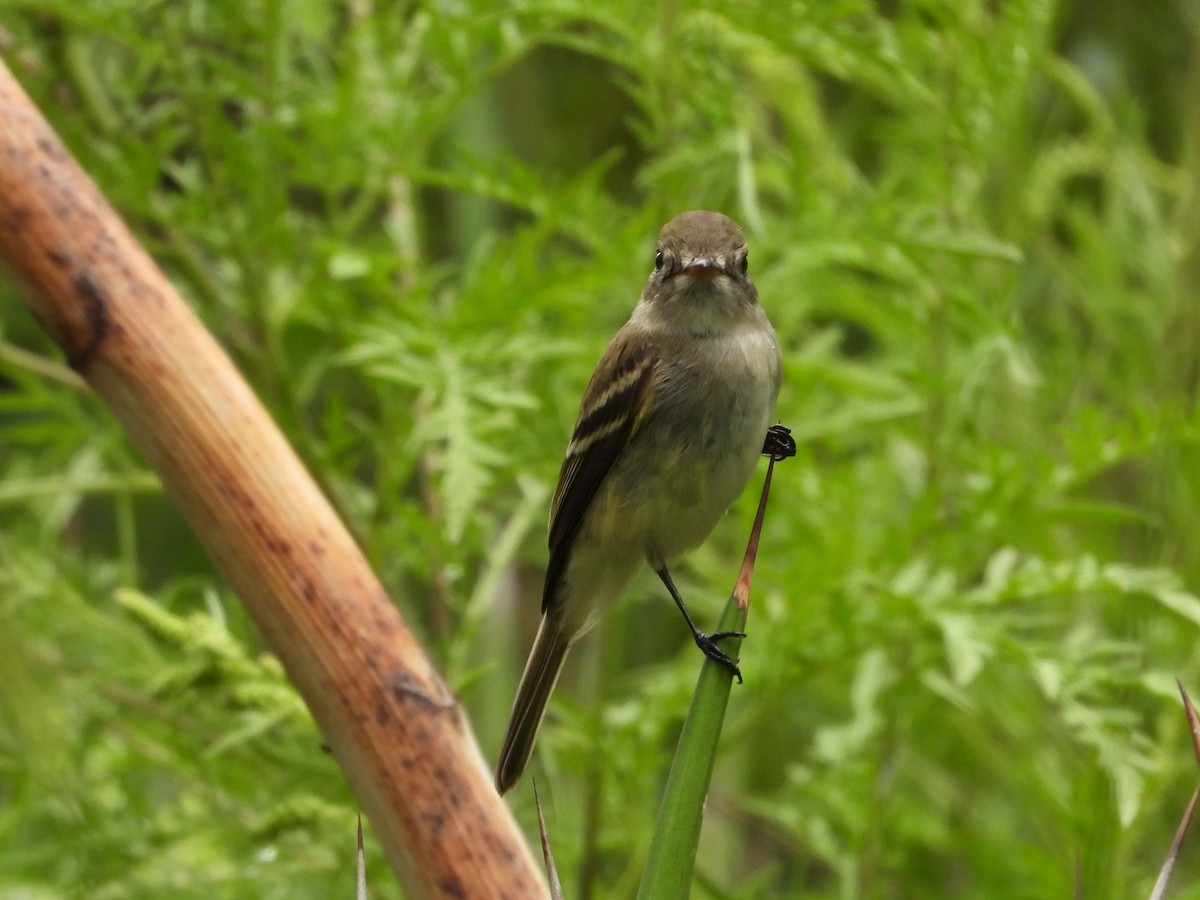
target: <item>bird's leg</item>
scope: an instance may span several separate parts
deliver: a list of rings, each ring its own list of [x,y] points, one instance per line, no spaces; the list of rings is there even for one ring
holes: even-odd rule
[[[727,637],[745,637],[745,633],[737,631],[721,631],[708,636],[695,625],[665,565],[656,571],[682,613],[691,631],[696,644],[707,657],[728,668],[741,684],[742,676],[736,662],[717,646],[718,641]]]

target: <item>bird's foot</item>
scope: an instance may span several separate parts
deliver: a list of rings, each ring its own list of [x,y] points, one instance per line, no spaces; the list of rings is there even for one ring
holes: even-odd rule
[[[744,682],[739,668],[735,661],[718,646],[718,640],[729,637],[745,637],[745,633],[738,631],[723,631],[707,635],[701,631],[696,631],[694,637],[696,644],[707,657],[724,666],[736,677],[739,684]]]
[[[780,424],[769,426],[766,434],[761,454],[768,456],[777,461],[796,456],[797,446],[790,429]]]

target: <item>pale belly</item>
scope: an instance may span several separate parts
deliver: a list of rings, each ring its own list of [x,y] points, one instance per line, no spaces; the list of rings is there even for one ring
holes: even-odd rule
[[[595,500],[597,522],[613,523],[600,542],[629,543],[654,569],[696,547],[706,539],[731,503],[738,497],[755,470],[770,415],[766,402],[751,408],[730,401],[718,418],[702,415],[650,433],[656,435],[616,465]]]
[[[716,344],[721,364],[704,367],[713,373],[699,390],[677,391],[687,372],[666,370],[652,409],[633,436],[599,488],[577,534],[564,580],[573,602],[567,605],[568,630],[583,633],[602,609],[618,599],[644,561],[656,570],[703,542],[755,472],[768,425],[773,421],[779,374],[778,350],[772,334],[760,345],[741,346],[735,354]]]

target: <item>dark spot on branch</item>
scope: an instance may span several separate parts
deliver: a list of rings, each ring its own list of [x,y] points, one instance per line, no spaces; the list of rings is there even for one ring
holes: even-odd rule
[[[439,680],[435,680],[431,686],[440,695],[435,697],[407,670],[399,669],[392,676],[390,683],[393,695],[402,700],[410,698],[415,699],[427,707],[438,710],[454,710],[458,707],[456,700]]]
[[[48,134],[43,134],[38,138],[37,143],[40,150],[52,159],[56,161],[61,161],[67,158],[66,152],[61,143]]]
[[[101,285],[96,281],[89,270],[84,269],[74,279],[73,286],[81,302],[87,329],[86,334],[81,341],[71,341],[79,345],[74,349],[68,348],[68,361],[71,367],[77,371],[82,370],[98,350],[108,333],[110,324],[109,313],[109,300]]]

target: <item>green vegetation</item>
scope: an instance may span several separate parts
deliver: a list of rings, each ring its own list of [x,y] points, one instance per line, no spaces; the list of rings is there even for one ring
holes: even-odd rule
[[[734,687],[701,841],[696,897],[1070,897],[1146,897],[1198,777],[1174,676],[1200,696],[1200,251],[1200,18],[1189,4],[1001,2],[612,2],[439,0],[430,4],[104,0],[0,1],[0,52],[75,153],[233,356],[353,527],[387,585],[463,697],[486,754],[494,754],[537,615],[547,498],[587,374],[651,268],[656,227],[681,208],[720,208],[747,227],[754,278],[786,351],[779,416],[799,441],[799,457],[777,467],[741,655],[746,684]],[[302,707],[113,418],[57,364],[58,353],[0,281],[0,897],[330,897],[352,890],[356,806]],[[632,897],[676,735],[701,661],[673,607],[650,575],[581,647],[553,703],[534,766],[568,897]],[[693,610],[711,625],[733,582],[758,493],[753,484],[711,541],[676,572]],[[1200,834],[1185,843],[1172,897],[1200,897]],[[400,895],[367,833],[372,897]],[[534,834],[533,789],[523,783],[512,803]]]

